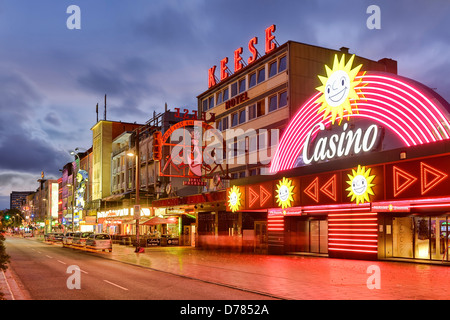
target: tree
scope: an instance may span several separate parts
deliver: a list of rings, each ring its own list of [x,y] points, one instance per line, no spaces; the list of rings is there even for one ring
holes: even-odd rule
[[[4,238],[3,234],[0,233],[0,270],[1,270],[5,271],[7,268],[7,264],[9,261],[10,256],[6,254],[6,248],[4,244],[4,242],[5,238]]]

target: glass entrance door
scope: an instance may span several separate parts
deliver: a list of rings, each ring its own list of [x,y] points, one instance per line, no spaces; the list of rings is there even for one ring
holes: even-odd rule
[[[448,240],[448,230],[447,219],[444,217],[431,217],[431,259],[436,260],[447,260],[448,256],[446,255]]]
[[[446,216],[417,216],[413,217],[394,217],[392,221],[393,235],[393,257],[450,261],[448,254],[450,253],[449,248],[449,238],[448,234],[450,231],[449,222],[450,224],[450,218]]]

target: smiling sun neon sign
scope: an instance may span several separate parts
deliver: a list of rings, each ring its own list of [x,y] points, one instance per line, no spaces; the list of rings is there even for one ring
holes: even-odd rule
[[[326,64],[325,68],[327,76],[318,76],[323,85],[315,89],[322,93],[316,101],[316,102],[321,104],[318,113],[324,112],[323,119],[326,119],[331,113],[331,123],[334,124],[339,115],[339,124],[341,123],[346,113],[348,118],[349,114],[353,114],[353,110],[357,109],[356,104],[352,106],[351,101],[355,101],[359,99],[356,88],[361,84],[361,79],[355,79],[362,66],[361,64],[352,69],[354,54],[345,65],[345,55],[343,55],[339,61],[337,55],[335,55],[332,70]]]

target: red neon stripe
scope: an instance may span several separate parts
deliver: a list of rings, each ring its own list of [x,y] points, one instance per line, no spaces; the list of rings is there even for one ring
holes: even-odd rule
[[[345,233],[330,233],[327,235],[332,236],[346,236],[369,237],[377,237],[377,234],[361,234],[351,233],[353,234]]]
[[[331,217],[340,216],[356,216],[373,215],[377,215],[377,213],[355,213],[339,214],[333,214],[331,213],[327,216]]]
[[[334,241],[345,241],[362,242],[369,242],[376,243],[378,242],[377,239],[371,240],[373,239],[358,239],[342,238],[329,238],[329,240]]]
[[[370,253],[378,253],[378,251],[374,250],[365,250],[349,249],[332,248],[328,248],[328,250],[333,251],[346,251],[353,252]]]

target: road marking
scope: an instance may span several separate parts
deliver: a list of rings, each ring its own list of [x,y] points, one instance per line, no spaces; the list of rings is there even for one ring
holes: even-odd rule
[[[62,261],[58,260],[56,260],[60,263],[66,265],[66,263]]]
[[[53,258],[51,256],[47,255],[46,256],[46,257],[51,258]]]
[[[128,289],[118,285],[114,283],[107,280],[103,280],[103,281],[119,288],[123,290],[128,291]]]
[[[87,274],[89,273],[85,271],[80,269],[80,272]]]

